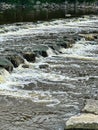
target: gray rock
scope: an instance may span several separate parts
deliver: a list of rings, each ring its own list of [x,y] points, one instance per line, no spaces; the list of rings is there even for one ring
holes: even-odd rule
[[[35,54],[31,52],[32,53],[29,52],[27,52],[23,54],[23,56],[27,61],[31,62],[35,62]]]
[[[22,67],[25,68],[29,68],[29,65],[23,64]]]
[[[48,55],[47,53],[48,47],[43,45],[37,45],[39,46],[35,46],[33,49],[33,52],[37,55],[35,56],[40,56],[38,55],[45,57],[49,56]]]
[[[86,104],[83,110],[83,112],[91,113],[98,114],[98,100],[88,99],[86,102]]]
[[[38,66],[40,67],[38,68],[43,69],[48,68],[50,66],[47,64],[42,64]]]
[[[80,114],[82,115],[77,115],[70,118],[66,123],[66,130],[67,130],[71,129],[69,130],[74,129],[80,130],[78,129],[82,129],[86,130],[84,129],[88,130],[86,129],[91,130],[98,130],[98,115],[90,114]]]
[[[7,59],[11,61],[10,62],[14,65],[12,66],[17,67],[21,64],[24,63],[24,60],[22,56],[14,54],[14,55],[7,56]]]
[[[13,64],[7,59],[2,57],[1,59],[0,57],[0,67],[4,68],[8,71],[11,72],[13,69]]]

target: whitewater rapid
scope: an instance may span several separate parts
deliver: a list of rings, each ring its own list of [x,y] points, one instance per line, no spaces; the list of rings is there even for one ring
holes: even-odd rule
[[[23,68],[22,65],[14,69],[12,73],[7,73],[9,72],[5,71],[0,76],[0,94],[5,95],[16,96],[14,97],[28,98],[32,99],[33,102],[44,103],[48,106],[54,106],[59,104],[63,101],[59,97],[59,95],[67,96],[65,97],[68,98],[68,94],[67,94],[66,90],[60,89],[60,90],[56,88],[52,91],[50,86],[48,89],[48,84],[51,86],[51,84],[55,86],[56,84],[60,86],[60,85],[66,88],[66,85],[68,85],[69,89],[77,89],[76,84],[70,83],[73,82],[77,82],[80,80],[84,80],[88,81],[92,76],[93,75],[87,75],[80,77],[74,73],[74,77],[70,72],[70,68],[82,70],[80,69],[86,69],[77,62],[78,59],[80,63],[84,62],[86,64],[90,66],[90,63],[88,64],[89,61],[98,63],[98,56],[97,51],[98,45],[98,41],[92,40],[86,40],[86,39],[82,37],[81,39],[76,39],[75,44],[71,45],[73,46],[69,48],[60,47],[58,52],[52,50],[49,46],[47,51],[48,57],[44,58],[43,56],[37,57],[36,63],[32,63],[25,61],[29,68]],[[59,34],[58,41],[63,38],[62,37],[62,33],[64,36],[64,33],[70,35],[68,34],[73,35],[73,34],[77,35],[82,32],[83,33],[97,33],[98,35],[98,17],[96,16],[86,16],[79,18],[65,19],[55,20],[46,22],[42,22],[40,21],[37,23],[18,23],[6,25],[2,25],[0,31],[0,43],[1,47],[0,50],[1,55],[6,49],[10,50],[15,48],[18,52],[18,49],[22,48],[23,50],[26,48],[31,48],[32,44],[36,46],[35,42],[29,39],[32,38],[32,39],[36,36],[43,36],[47,34],[48,35],[52,34],[54,36],[58,36]],[[47,85],[47,86],[46,90],[39,88],[39,82]],[[45,68],[41,69],[38,67],[43,64],[47,64],[49,68]],[[62,69],[69,69],[69,73],[62,72]],[[95,74],[93,78],[98,78],[98,76]],[[21,43],[21,39],[24,39],[24,43]],[[40,39],[35,39],[36,42]],[[92,67],[94,67],[97,69],[96,65]],[[44,42],[46,41],[47,43],[47,39],[45,39]],[[26,43],[30,43],[30,46]],[[51,43],[52,39],[52,37],[50,41]],[[28,87],[31,85],[31,88]],[[69,101],[72,102],[72,100]]]

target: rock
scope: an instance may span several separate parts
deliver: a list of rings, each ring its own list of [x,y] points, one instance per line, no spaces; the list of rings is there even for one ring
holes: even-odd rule
[[[51,44],[47,45],[53,50],[53,53],[58,54],[58,53],[62,53],[62,51],[60,50],[68,48],[72,46],[72,44],[65,42],[60,42],[55,44]]]
[[[36,87],[36,84],[32,83],[28,83],[30,84],[26,84],[23,86],[20,85],[18,86],[15,87],[21,90],[34,90],[32,89]]]
[[[65,48],[68,48],[69,47],[68,43],[62,42],[60,43],[58,43],[57,46]]]
[[[13,64],[7,59],[2,57],[1,59],[0,57],[0,67],[4,68],[8,71],[11,72],[13,69]]]
[[[66,129],[79,129],[77,130],[82,129],[97,130],[98,130],[98,100],[88,99],[86,100],[86,104],[82,111],[82,112],[86,112],[80,115],[77,115],[70,118],[66,123]]]
[[[51,45],[47,45],[52,49],[58,51],[59,51],[59,47],[57,45],[53,44]]]
[[[83,110],[83,112],[91,113],[98,114],[98,100],[88,99],[86,102],[86,104]]]
[[[74,130],[72,129],[77,130],[75,129],[80,130],[98,130],[98,115],[90,114],[82,114],[80,115],[74,116],[69,119],[66,123],[66,128],[64,129],[69,130],[69,129],[72,130],[70,129]]]
[[[23,64],[22,67],[25,68],[29,68],[29,65]]]
[[[43,64],[39,65],[40,70],[41,69],[45,69],[49,67],[49,65],[47,64]]]
[[[14,54],[14,55],[7,56],[7,59],[11,61],[10,62],[14,65],[12,66],[17,67],[21,64],[24,63],[24,59],[19,55]]]
[[[33,52],[37,55],[35,56],[40,56],[38,55],[45,57],[49,56],[48,55],[47,53],[48,47],[43,45],[38,45],[40,46],[36,46],[33,48]]]
[[[32,53],[29,52],[27,52],[23,54],[23,56],[27,61],[31,62],[35,62],[35,54],[31,52]]]

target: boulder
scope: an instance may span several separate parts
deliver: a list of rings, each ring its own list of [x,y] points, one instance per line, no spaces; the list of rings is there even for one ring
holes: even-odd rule
[[[56,53],[62,53],[61,50],[61,49],[65,48],[64,49],[72,47],[73,43],[68,42],[66,41],[67,42],[62,42],[51,44],[47,45]]]
[[[23,57],[29,62],[35,62],[35,54],[31,52],[32,53],[28,52],[25,52],[27,53],[23,53]]]
[[[40,56],[47,57],[49,55],[47,53],[48,47],[43,45],[37,45],[33,47],[33,52],[34,52],[36,56]]]
[[[98,100],[88,99],[87,98],[86,103],[82,111],[83,112],[85,112],[83,114],[74,116],[69,119],[66,123],[66,129],[68,130],[71,129],[69,130],[73,129],[76,130],[74,129],[80,130],[78,129],[82,130],[80,129],[87,130],[98,130]]]
[[[10,59],[10,62],[14,65],[12,66],[17,67],[21,64],[24,63],[24,60],[22,56],[15,54],[14,55],[10,55],[6,57],[9,61]]]
[[[48,56],[46,51],[44,50],[40,50],[36,49],[38,50],[34,50],[34,52],[36,55],[37,56],[42,55],[40,56],[47,57]]]
[[[7,59],[2,57],[1,59],[0,57],[0,66],[1,68],[5,68],[7,71],[11,72],[13,69],[13,64]]]
[[[88,99],[86,100],[86,104],[82,111],[87,113],[91,113],[98,114],[98,100]]]
[[[80,114],[82,115],[77,115],[70,118],[66,123],[66,128],[64,129],[69,130],[98,130],[98,115],[90,114]]]

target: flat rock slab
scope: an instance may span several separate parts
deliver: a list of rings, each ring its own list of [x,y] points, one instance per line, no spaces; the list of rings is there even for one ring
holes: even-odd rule
[[[81,129],[86,130],[98,130],[98,115],[90,114],[83,114],[75,116],[74,116],[69,119],[66,123],[66,130],[77,129],[77,130]]]
[[[88,99],[86,102],[86,104],[83,110],[83,112],[92,113],[97,114],[98,116],[98,100],[96,100]]]

